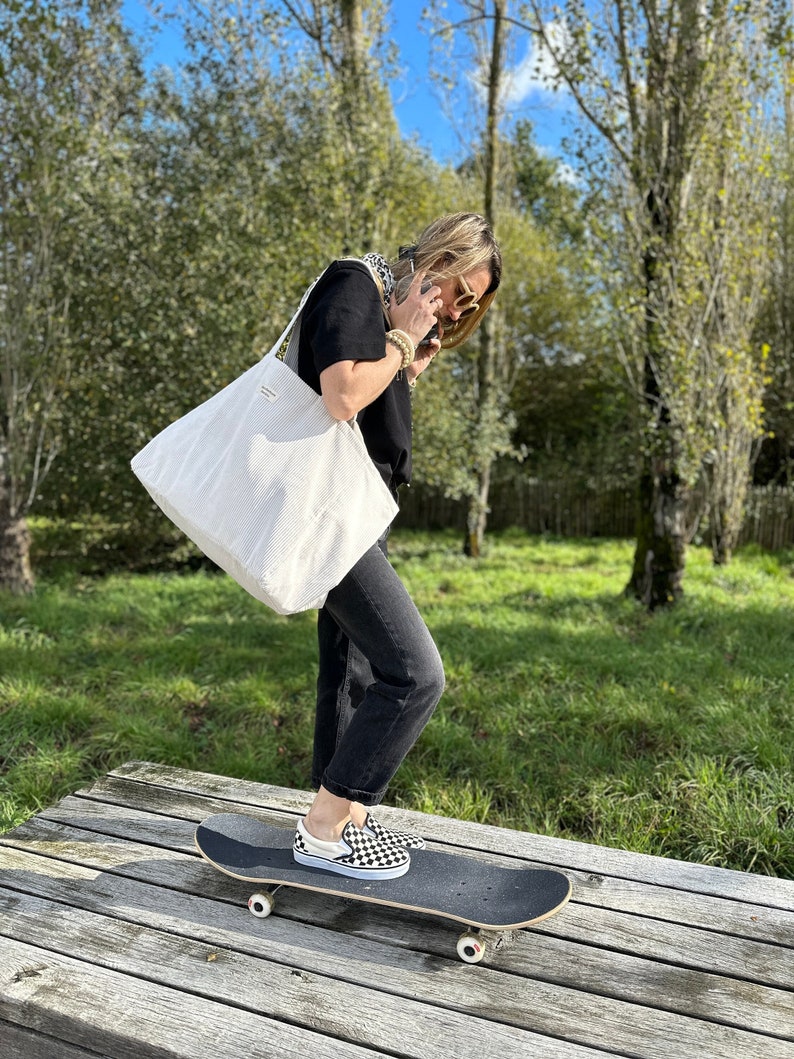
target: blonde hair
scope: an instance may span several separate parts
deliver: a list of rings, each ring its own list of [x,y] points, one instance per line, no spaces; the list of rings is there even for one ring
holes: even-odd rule
[[[478,310],[446,327],[442,344],[443,348],[451,348],[464,342],[477,327],[494,299],[501,280],[502,263],[501,252],[488,222],[480,214],[460,212],[443,216],[435,220],[422,231],[415,246],[409,247],[391,267],[397,281],[410,274],[412,260],[414,270],[431,272],[434,278],[441,279],[456,277],[487,268],[491,276],[491,281],[479,304]]]

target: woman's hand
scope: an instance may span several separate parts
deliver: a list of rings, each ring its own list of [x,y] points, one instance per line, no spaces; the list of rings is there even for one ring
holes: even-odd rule
[[[417,358],[421,357],[419,344],[437,322],[436,313],[442,308],[441,287],[434,285],[429,286],[427,290],[422,291],[422,286],[425,281],[426,272],[417,272],[408,289],[406,297],[398,304],[394,298],[390,309],[392,327],[406,332],[417,348]],[[423,345],[421,356],[425,358],[427,348]],[[436,343],[433,355],[440,348],[440,343]]]
[[[405,375],[411,383],[415,382],[416,378],[428,367],[432,360],[439,351],[441,347],[441,339],[443,336],[443,329],[439,326],[439,337],[424,342],[416,348],[416,353],[415,358],[411,365],[405,370]]]

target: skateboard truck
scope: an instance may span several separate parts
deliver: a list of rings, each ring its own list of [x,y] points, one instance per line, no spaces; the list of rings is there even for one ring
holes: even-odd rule
[[[478,928],[471,928],[460,935],[456,946],[458,955],[462,961],[471,964],[479,963],[483,958],[487,950],[486,932]],[[276,904],[275,895],[282,886],[277,886],[271,890],[259,891],[250,896],[247,903],[249,911],[257,918],[264,919],[270,916],[275,909]],[[500,948],[506,943],[506,939],[509,935],[501,933],[495,947]]]

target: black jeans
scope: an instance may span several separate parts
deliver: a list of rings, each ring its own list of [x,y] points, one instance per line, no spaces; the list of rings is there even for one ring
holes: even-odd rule
[[[388,785],[434,711],[444,689],[443,666],[436,645],[409,594],[386,556],[386,536],[370,549],[330,594],[318,615],[319,667],[312,781],[317,789],[321,784],[334,795],[371,806],[381,802]]]

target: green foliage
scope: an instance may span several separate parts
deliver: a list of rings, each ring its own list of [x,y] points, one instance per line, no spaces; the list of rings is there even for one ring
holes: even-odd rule
[[[164,70],[140,92],[135,115],[118,150],[121,161],[113,179],[93,189],[96,226],[78,244],[78,270],[71,310],[82,336],[63,426],[64,450],[37,510],[77,516],[90,512],[136,523],[143,535],[163,522],[129,471],[129,459],[157,430],[218,390],[270,348],[294,309],[302,291],[333,257],[378,249],[390,255],[454,193],[458,182],[398,137],[377,62],[357,73],[358,105],[353,106],[339,27],[332,24],[316,51],[292,41],[287,53],[280,46],[289,27],[277,6],[252,3],[227,19],[224,5],[201,5],[184,25],[189,56],[178,78]],[[375,33],[379,21],[365,23]]]
[[[792,482],[794,454],[794,187],[794,54],[789,40],[783,54],[783,105],[773,127],[773,148],[771,162],[774,173],[773,189],[776,221],[771,237],[771,275],[753,337],[756,346],[769,348],[764,403],[764,422],[766,429],[759,458],[755,465],[755,481],[759,484],[774,482],[784,484]]]
[[[541,151],[535,142],[533,123],[526,118],[516,122],[509,143],[505,145],[513,165],[516,194],[522,212],[531,216],[537,226],[546,231],[559,243],[584,249],[585,225],[580,190],[562,176],[560,162],[555,158]]]
[[[456,536],[398,532],[392,535],[392,558],[439,643],[448,682],[443,701],[388,792],[390,803],[655,854],[794,878],[794,786],[790,760],[794,586],[790,556],[740,552],[729,569],[713,567],[706,549],[691,549],[688,594],[676,610],[652,617],[614,590],[631,555],[628,542],[553,541],[516,532],[490,536],[481,560],[463,558]],[[12,824],[129,759],[146,759],[303,789],[309,787],[317,637],[313,614],[282,618],[260,606],[224,575],[167,572],[91,578],[70,571],[61,558],[57,577],[44,568],[37,595],[23,599],[0,595],[0,735],[2,827]]]
[[[0,108],[4,117],[0,127],[0,295],[4,324],[0,347],[3,369],[0,375],[0,527],[4,533],[9,521],[25,516],[61,447],[68,420],[68,391],[90,333],[84,332],[74,303],[79,296],[91,299],[91,278],[84,259],[101,239],[102,219],[98,217],[94,195],[100,187],[112,194],[117,180],[124,180],[124,132],[135,110],[142,74],[114,3],[88,4],[81,0],[31,5],[4,3],[0,20]]]
[[[264,146],[278,133],[283,112],[273,103],[267,76],[239,90],[234,79],[234,54],[227,65],[210,55],[185,72],[193,87],[184,98],[167,79],[157,82],[140,101],[140,119],[127,145],[124,183],[97,189],[97,210],[104,222],[102,243],[83,247],[86,275],[74,310],[81,316],[83,334],[93,336],[72,389],[67,451],[56,476],[57,493],[52,497],[59,510],[113,512],[116,518],[143,518],[150,508],[128,469],[130,456],[158,429],[227,383],[254,359],[253,346],[262,318],[262,291],[275,284],[279,262],[261,236],[267,228],[269,201],[257,193],[270,161]],[[273,307],[276,314],[288,311],[282,300]],[[252,114],[251,99],[262,100]],[[210,74],[217,74],[219,83],[209,83]]]
[[[135,528],[142,542],[164,524],[129,471],[129,458],[155,431],[224,385],[270,347],[306,285],[333,256],[376,249],[391,255],[434,215],[456,209],[482,209],[486,143],[482,98],[473,93],[465,113],[472,154],[458,172],[439,166],[397,133],[386,84],[396,58],[388,40],[388,4],[374,0],[307,7],[260,0],[189,5],[188,16],[173,16],[187,43],[183,68],[143,76],[142,59],[121,26],[117,4],[69,4],[8,5],[0,42],[8,122],[0,132],[10,209],[4,211],[4,315],[16,325],[5,340],[18,373],[4,373],[5,423],[17,431],[0,462],[11,468],[15,505],[73,517],[104,513]],[[587,200],[534,145],[530,122],[502,123],[494,204],[505,261],[504,284],[491,317],[487,359],[477,339],[458,351],[445,351],[421,381],[416,399],[416,478],[460,497],[477,497],[494,458],[519,462],[521,473],[625,477],[653,449],[666,413],[673,418],[673,452],[686,479],[706,468],[716,494],[736,487],[761,417],[759,379],[785,377],[788,362],[762,353],[766,335],[748,337],[769,236],[764,209],[772,169],[755,112],[734,64],[710,63],[692,83],[685,116],[696,136],[665,156],[671,166],[690,165],[689,208],[679,204],[674,237],[663,254],[650,224],[645,190],[654,183],[661,125],[673,82],[663,81],[643,97],[647,56],[638,9],[631,8],[627,81],[598,19],[576,21],[586,8],[579,2],[565,5],[571,29],[572,83],[603,125],[592,144]],[[647,412],[646,325],[662,305],[674,310],[654,333],[654,382],[663,398]],[[750,70],[736,48],[730,56],[753,89],[775,76],[775,62]],[[646,300],[643,247],[657,255],[651,301]],[[586,62],[604,61],[604,80],[588,80]],[[627,155],[636,119],[638,158]],[[619,377],[627,369],[634,387],[630,398]],[[26,267],[35,257],[48,266],[39,273]],[[683,6],[671,2],[661,6],[670,18]],[[756,36],[749,57],[768,45]],[[11,393],[8,378],[27,380]]]
[[[333,257],[376,249],[391,256],[435,215],[459,209],[482,209],[478,159],[458,173],[436,165],[417,147],[399,138],[384,82],[392,60],[387,43],[384,4],[360,3],[361,22],[345,23],[340,5],[318,5],[319,19],[302,23],[299,9],[252,0],[229,12],[224,4],[193,5],[181,26],[188,55],[180,71],[161,70],[143,80],[140,57],[126,38],[119,38],[126,65],[117,67],[119,114],[103,128],[100,160],[87,167],[76,214],[62,235],[59,289],[69,305],[68,330],[57,351],[66,366],[41,373],[52,397],[48,423],[58,433],[48,478],[34,494],[38,513],[77,518],[103,516],[134,526],[142,547],[154,548],[164,522],[129,471],[129,459],[152,434],[224,385],[265,352],[283,327],[304,288]],[[489,401],[480,400],[478,345],[444,354],[423,379],[416,398],[416,480],[438,483],[459,497],[475,495],[480,471],[495,454],[521,453],[544,407],[533,399],[533,366],[543,369],[550,358],[568,362],[583,349],[582,264],[569,246],[577,229],[574,199],[532,145],[529,125],[522,125],[514,143],[502,144],[507,178],[500,193],[505,275],[494,339],[501,365]],[[93,7],[85,31],[99,34]],[[563,460],[571,447],[564,438],[558,447]],[[64,121],[78,119],[65,108]]]

